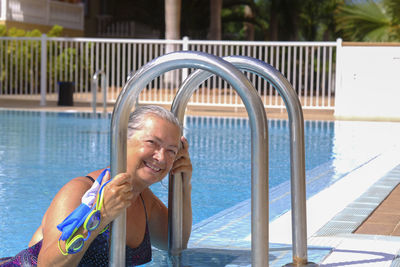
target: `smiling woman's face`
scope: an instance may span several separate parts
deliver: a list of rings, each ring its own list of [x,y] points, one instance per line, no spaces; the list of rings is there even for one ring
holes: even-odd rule
[[[163,119],[153,115],[148,115],[145,119],[142,129],[136,131],[128,141],[127,154],[127,172],[131,173],[136,181],[146,186],[148,186],[161,180],[168,174],[174,162],[179,149],[180,137],[180,131],[179,127]]]

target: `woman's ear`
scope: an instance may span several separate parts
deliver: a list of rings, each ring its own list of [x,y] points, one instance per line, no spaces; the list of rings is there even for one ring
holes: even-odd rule
[[[178,145],[179,150],[183,148],[183,142],[184,138],[183,134],[180,138],[179,147]]]

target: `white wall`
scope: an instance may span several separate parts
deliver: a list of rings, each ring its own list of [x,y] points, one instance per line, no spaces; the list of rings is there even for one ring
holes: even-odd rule
[[[1,0],[1,5],[0,12],[1,16],[0,19],[3,20],[15,21],[25,23],[44,25],[52,26],[56,24],[68,29],[83,30],[84,28],[84,7],[82,3],[77,3],[75,4],[49,0]]]
[[[356,119],[369,119],[400,120],[400,46],[342,46],[338,52],[338,74],[335,102],[335,116],[339,118]]]

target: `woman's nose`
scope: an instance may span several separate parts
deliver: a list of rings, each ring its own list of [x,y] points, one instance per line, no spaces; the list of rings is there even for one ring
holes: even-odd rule
[[[161,162],[165,160],[165,150],[163,148],[159,148],[161,149],[156,150],[154,154],[154,158],[159,161]]]

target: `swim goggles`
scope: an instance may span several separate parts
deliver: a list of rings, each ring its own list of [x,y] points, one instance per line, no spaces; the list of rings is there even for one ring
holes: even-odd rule
[[[60,224],[57,227],[62,233],[58,241],[58,245],[59,249],[63,255],[74,254],[79,252],[83,247],[85,242],[90,236],[91,232],[97,229],[100,224],[101,219],[101,215],[100,211],[102,207],[104,194],[103,193],[103,188],[110,180],[105,183],[100,187],[103,178],[107,172],[111,172],[109,168],[106,168],[95,181],[91,188],[83,195],[81,204]],[[87,232],[87,236],[80,234],[73,236],[82,225]],[[61,240],[65,241],[65,246],[66,252],[63,251],[60,244]],[[101,233],[107,230],[108,226],[101,231]]]

